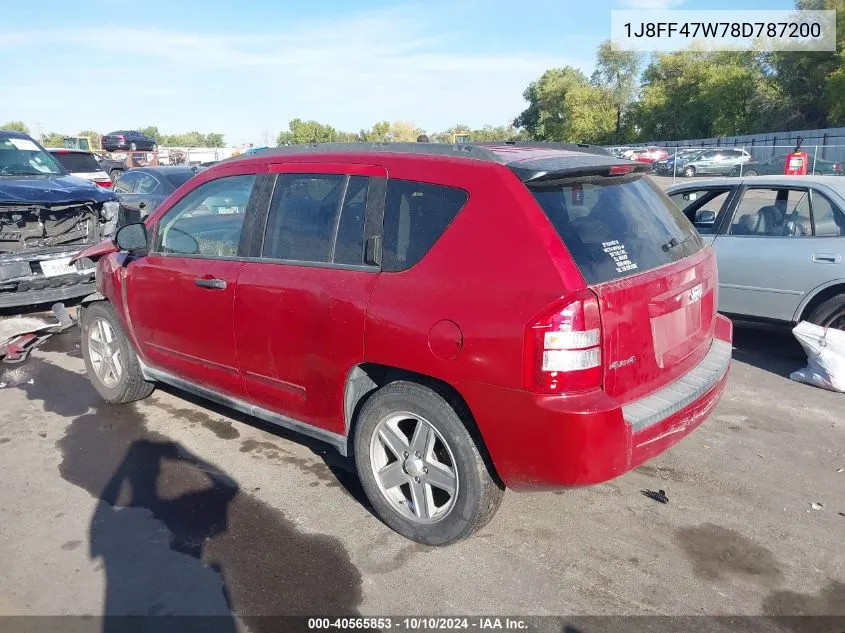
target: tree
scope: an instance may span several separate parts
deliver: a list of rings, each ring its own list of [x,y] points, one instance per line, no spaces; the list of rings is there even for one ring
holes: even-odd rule
[[[655,55],[643,74],[641,97],[635,108],[634,116],[643,140],[673,140],[734,135],[771,130],[781,116],[783,106],[776,87],[765,73],[762,56],[754,52],[712,52],[693,50]]]
[[[531,82],[523,95],[530,105],[514,121],[515,127],[522,128],[533,140],[602,143],[606,143],[614,134],[616,117],[611,96],[606,89],[593,85],[580,70],[567,66],[546,71],[538,80]]]
[[[25,134],[30,135],[30,128],[21,121],[16,121],[12,120],[14,121],[9,121],[2,125],[0,129],[19,132]]]
[[[219,148],[224,146],[224,135],[217,133],[208,133],[205,137],[205,147]]]
[[[54,132],[43,135],[41,141],[42,146],[49,148],[59,148],[64,147],[64,139],[66,135]]]
[[[610,94],[613,107],[615,111],[615,125],[614,142],[619,143],[629,139],[633,136],[631,126],[625,124],[632,104],[636,97],[637,85],[641,64],[641,57],[636,51],[614,51],[609,40],[600,45],[597,54],[597,65],[591,79],[594,85],[605,88]]]
[[[162,144],[163,137],[156,126],[148,126],[140,129],[139,131],[145,136],[154,140],[158,144]]]
[[[794,51],[786,50],[770,52],[765,59],[784,102],[783,114],[777,129],[794,129],[819,128],[845,123],[842,86],[845,81],[843,67],[845,60],[845,0],[796,0],[796,8],[803,10],[829,9],[837,11],[837,51],[823,52]]]
[[[359,137],[361,141],[378,142],[388,142],[390,139],[391,124],[387,121],[383,121],[375,124],[368,130],[361,130]]]
[[[320,143],[336,141],[338,137],[338,133],[334,128],[329,125],[322,124],[316,121],[303,121],[298,118],[289,122],[288,131],[284,131],[279,134],[277,141],[278,145]]]
[[[389,141],[394,142],[414,142],[419,135],[425,133],[422,129],[417,127],[414,123],[407,121],[395,121],[389,125],[387,136]]]

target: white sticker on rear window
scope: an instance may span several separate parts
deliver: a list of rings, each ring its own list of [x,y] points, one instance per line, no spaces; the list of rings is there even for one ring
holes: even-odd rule
[[[616,265],[616,271],[621,273],[637,269],[637,264],[630,261],[628,253],[624,245],[617,240],[613,240],[602,243],[603,250],[611,257]]]
[[[9,138],[8,141],[19,150],[35,151],[39,151],[37,145],[32,141],[27,139]]]

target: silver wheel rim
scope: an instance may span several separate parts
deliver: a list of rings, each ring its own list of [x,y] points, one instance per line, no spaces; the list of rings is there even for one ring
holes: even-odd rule
[[[385,417],[377,424],[371,440],[370,451],[371,470],[380,491],[394,509],[406,518],[417,523],[430,524],[444,519],[453,509],[459,490],[459,481],[454,454],[446,441],[433,425],[420,416],[409,412],[398,412]]]
[[[87,338],[89,355],[94,372],[98,380],[105,386],[110,388],[117,385],[122,375],[122,367],[120,347],[116,334],[108,322],[102,318],[95,318],[90,325]]]

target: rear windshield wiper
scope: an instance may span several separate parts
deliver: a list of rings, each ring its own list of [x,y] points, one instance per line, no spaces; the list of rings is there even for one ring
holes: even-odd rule
[[[661,247],[664,252],[668,252],[669,250],[678,246],[686,242],[695,236],[691,234],[686,237],[680,240],[674,237],[667,242],[662,245]]]

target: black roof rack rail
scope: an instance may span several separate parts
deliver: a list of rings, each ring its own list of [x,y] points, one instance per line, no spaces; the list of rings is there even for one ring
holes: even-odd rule
[[[282,146],[263,150],[244,156],[269,155],[278,155],[329,152],[373,152],[422,154],[470,158],[504,164],[508,161],[483,146],[471,144],[457,144],[402,142],[332,142],[328,143],[314,143]]]

